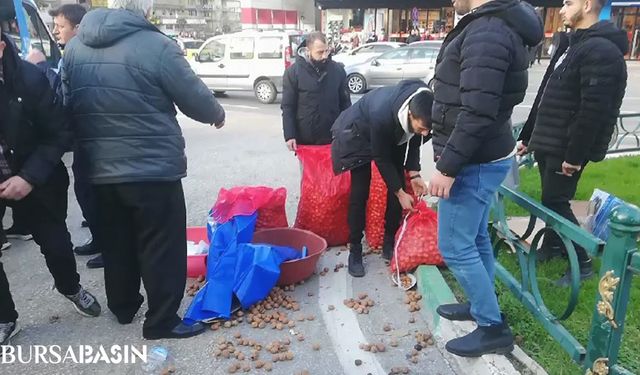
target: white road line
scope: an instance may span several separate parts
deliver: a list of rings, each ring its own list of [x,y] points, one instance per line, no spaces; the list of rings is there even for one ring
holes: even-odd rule
[[[223,108],[227,109],[228,108],[233,108],[246,109],[257,110],[261,109],[259,107],[242,105],[230,104],[222,104]]]
[[[359,349],[359,344],[367,342],[359,325],[358,320],[354,312],[343,304],[344,299],[352,298],[351,278],[346,269],[342,269],[338,272],[333,272],[334,264],[330,265],[328,259],[346,264],[348,260],[348,251],[342,251],[341,255],[336,257],[332,252],[326,253],[321,259],[319,268],[330,267],[330,272],[319,280],[319,305],[325,326],[345,375],[380,374],[387,373],[374,355]],[[362,360],[362,365],[358,367],[354,366],[356,358]],[[333,305],[336,309],[332,311],[327,310],[329,305]]]

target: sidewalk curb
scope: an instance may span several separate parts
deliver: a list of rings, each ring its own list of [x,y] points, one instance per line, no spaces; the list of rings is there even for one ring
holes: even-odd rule
[[[416,271],[418,289],[423,297],[421,311],[431,330],[438,346],[450,364],[462,370],[460,373],[471,375],[492,375],[521,374],[507,357],[500,355],[486,355],[479,358],[464,358],[449,354],[444,347],[445,343],[449,340],[463,335],[475,329],[475,324],[471,322],[455,322],[443,319],[436,313],[436,309],[440,304],[453,303],[457,302],[453,293],[446,283],[437,267],[433,266],[420,266]],[[512,355],[521,365],[527,369],[526,373],[538,375],[548,375],[546,371],[517,346]]]

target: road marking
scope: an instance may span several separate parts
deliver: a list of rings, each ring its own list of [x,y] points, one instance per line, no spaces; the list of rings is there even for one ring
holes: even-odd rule
[[[345,375],[380,374],[387,373],[374,355],[359,349],[359,345],[367,342],[361,329],[354,311],[343,304],[344,299],[352,298],[352,289],[351,278],[346,268],[336,272],[331,271],[325,276],[319,278],[319,305],[326,328]],[[343,250],[339,256],[334,256],[332,251],[327,252],[321,259],[321,267],[327,267],[331,269],[336,265],[329,265],[328,258],[348,264],[348,251]],[[356,358],[362,360],[362,365],[358,367],[354,366]],[[333,305],[336,309],[332,311],[327,310],[329,305]]]
[[[259,107],[242,105],[230,104],[222,104],[223,108],[233,108],[246,109],[257,110],[261,109]]]

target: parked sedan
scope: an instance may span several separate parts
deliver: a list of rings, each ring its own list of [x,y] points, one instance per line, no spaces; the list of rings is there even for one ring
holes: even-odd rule
[[[332,57],[333,60],[348,66],[364,62],[372,58],[377,57],[388,51],[407,45],[405,43],[389,42],[376,42],[374,43],[369,43],[356,48],[351,51],[340,53]]]
[[[349,66],[345,68],[347,75],[348,87],[351,93],[356,94],[361,94],[368,90],[380,87],[394,85],[402,80],[409,79],[420,79],[427,82],[433,77],[439,48],[431,47],[414,47],[410,45],[387,52],[378,57],[362,63]]]

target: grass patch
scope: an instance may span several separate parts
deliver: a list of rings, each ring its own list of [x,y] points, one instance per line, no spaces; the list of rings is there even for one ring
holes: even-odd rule
[[[576,194],[575,200],[589,200],[594,189],[598,188],[606,191],[629,203],[640,206],[640,189],[637,188],[638,182],[638,171],[640,171],[640,156],[631,156],[611,159],[598,163],[592,163],[588,164],[580,180]],[[539,173],[537,167],[532,168],[522,168],[520,171],[520,191],[539,201],[541,193]],[[506,207],[507,216],[528,216],[527,212],[523,209],[511,202],[507,202]]]
[[[519,345],[551,375],[581,375],[585,373],[570,357],[502,283],[496,283],[501,308],[508,318]],[[588,200],[595,187],[606,191],[629,203],[640,205],[640,191],[637,187],[640,156],[610,159],[603,162],[590,164],[586,169],[581,179],[576,196],[577,200]],[[640,374],[640,357],[637,352],[640,347],[640,282],[637,277],[632,281],[631,292],[618,363],[633,373]],[[571,317],[563,322],[564,327],[586,348],[589,340],[589,334],[597,291],[598,277],[583,283],[580,290],[579,303]],[[562,274],[568,264],[566,260],[555,260],[538,267],[537,278],[541,293],[548,308],[557,316],[563,312],[569,299],[570,289],[557,288],[554,283]],[[537,168],[521,170],[521,179],[520,190],[535,199],[540,199],[540,182]],[[520,281],[520,273],[517,257],[502,249],[498,258],[499,262]],[[459,301],[464,302],[466,298],[463,291],[449,270],[444,270],[443,276]],[[529,216],[524,210],[508,201],[506,213],[510,216]],[[594,266],[597,271],[600,266],[600,259],[594,259]]]

